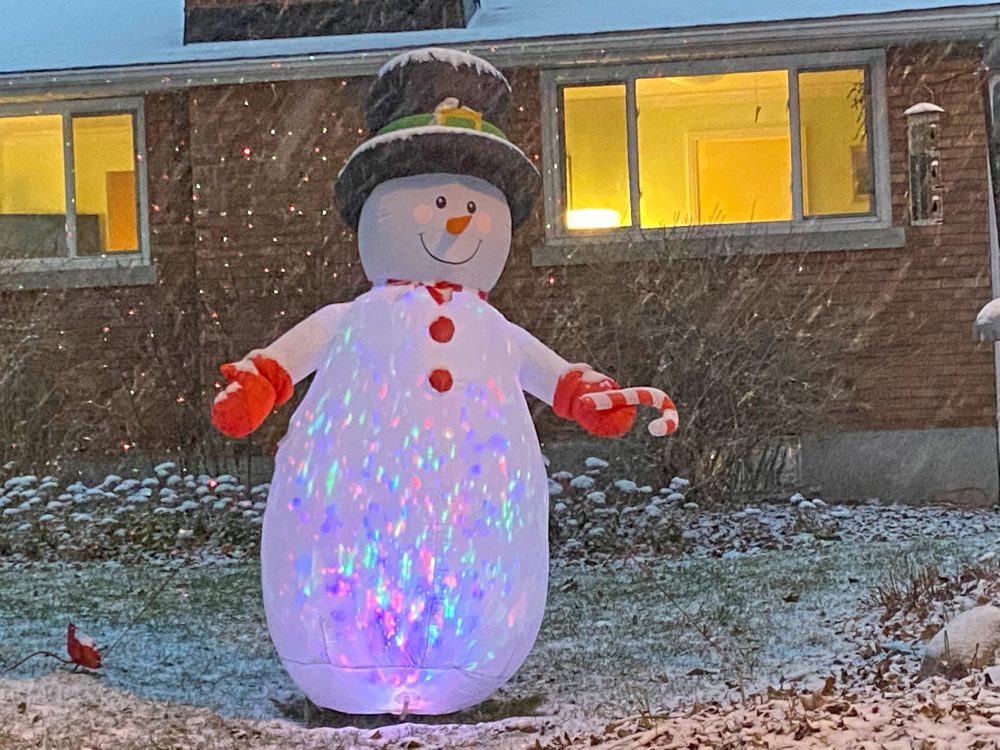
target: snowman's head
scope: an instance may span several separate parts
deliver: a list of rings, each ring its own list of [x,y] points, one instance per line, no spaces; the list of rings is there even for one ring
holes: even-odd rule
[[[475,177],[450,174],[425,174],[392,179],[377,185],[362,207],[358,230],[359,251],[366,276],[376,284],[395,279],[427,283],[446,281],[483,291],[492,289],[499,277],[509,255],[512,230],[511,212],[505,194],[487,181]]]

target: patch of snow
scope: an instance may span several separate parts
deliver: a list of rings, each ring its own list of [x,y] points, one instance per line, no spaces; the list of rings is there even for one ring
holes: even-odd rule
[[[488,74],[501,80],[510,91],[510,86],[505,76],[496,68],[481,58],[457,50],[434,47],[428,47],[403,53],[392,58],[379,69],[377,76],[381,78],[392,70],[416,62],[428,62],[434,60],[447,63],[456,69],[460,67],[474,67],[478,73]]]
[[[122,477],[114,474],[108,474],[104,479],[99,486],[100,489],[107,489],[122,482]]]
[[[167,475],[174,471],[177,467],[175,462],[171,461],[167,461],[159,464],[154,467],[154,472],[158,475]]]
[[[609,462],[598,457],[590,456],[585,459],[585,466],[589,469],[605,469],[609,467]]]

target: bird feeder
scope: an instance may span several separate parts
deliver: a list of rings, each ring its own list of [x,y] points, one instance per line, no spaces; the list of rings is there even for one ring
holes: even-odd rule
[[[939,138],[940,117],[945,112],[940,106],[927,102],[921,102],[906,109],[903,114],[907,119],[907,136],[909,160],[909,192],[911,225],[934,225],[943,223],[942,187],[940,161]]]

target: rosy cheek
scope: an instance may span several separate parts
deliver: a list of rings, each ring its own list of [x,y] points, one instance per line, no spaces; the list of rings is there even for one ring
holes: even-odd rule
[[[413,210],[413,219],[419,224],[425,224],[429,222],[433,216],[433,210],[429,204],[418,204]]]
[[[476,227],[483,234],[489,233],[492,229],[493,223],[491,216],[487,213],[482,213],[477,216],[475,221]]]

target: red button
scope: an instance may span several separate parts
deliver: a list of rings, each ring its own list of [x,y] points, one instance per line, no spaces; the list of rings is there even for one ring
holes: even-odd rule
[[[440,343],[446,343],[452,339],[455,331],[455,326],[451,319],[441,316],[432,322],[429,328],[429,332],[433,340]]]
[[[453,385],[453,379],[451,373],[445,369],[435,369],[430,374],[428,379],[432,387],[439,392],[445,392],[451,389]]]

